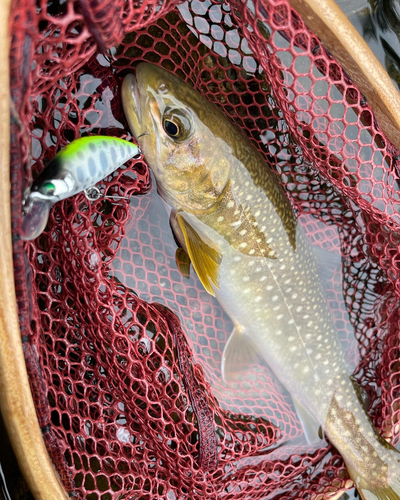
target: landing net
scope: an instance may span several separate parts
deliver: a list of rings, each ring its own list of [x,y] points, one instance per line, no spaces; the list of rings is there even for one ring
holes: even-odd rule
[[[31,175],[38,174],[61,147],[83,135],[112,135],[131,140],[120,102],[120,81],[141,61],[149,61],[177,74],[213,102],[253,141],[281,182],[312,243],[338,260],[327,279],[326,297],[355,378],[369,395],[369,414],[380,433],[394,444],[399,436],[399,339],[398,335],[400,280],[400,208],[398,179],[399,155],[382,133],[365,98],[286,1],[190,1],[177,7],[178,2],[81,0],[71,1],[20,0],[13,3],[11,18],[11,168],[15,274],[21,332],[31,387],[44,440],[67,492],[86,500],[158,499],[324,499],[352,485],[340,455],[324,441],[320,449],[308,448],[290,398],[266,366],[254,367],[245,381],[226,387],[220,378],[221,353],[233,326],[217,302],[206,293],[192,271],[190,278],[181,275],[175,257],[176,246],[145,162],[132,160],[100,184],[101,191],[131,199],[88,201],[83,194],[55,205],[45,232],[33,242],[23,243],[18,237],[21,225],[21,195]]]

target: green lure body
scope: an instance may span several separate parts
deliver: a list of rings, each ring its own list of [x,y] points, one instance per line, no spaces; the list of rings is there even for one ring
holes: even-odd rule
[[[80,138],[72,142],[57,154],[47,167],[34,182],[31,189],[30,198],[39,198],[54,203],[83,191],[105,178],[131,158],[141,154],[138,146],[123,139],[105,136],[90,136]]]
[[[36,238],[43,230],[46,225],[50,208],[57,202],[75,195],[92,187],[98,182],[105,178],[131,158],[141,156],[141,151],[137,145],[119,138],[106,136],[88,136],[75,140],[59,152],[33,183],[31,189],[24,202],[24,215],[21,236],[23,240],[30,240]]]

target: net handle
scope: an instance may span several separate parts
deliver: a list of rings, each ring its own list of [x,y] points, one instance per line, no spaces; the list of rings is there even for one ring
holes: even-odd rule
[[[22,472],[36,500],[50,500],[68,498],[47,453],[38,422],[29,384],[22,347],[15,292],[13,268],[10,197],[10,116],[9,65],[10,37],[8,24],[11,0],[2,0],[0,11],[0,215],[0,239],[1,243],[0,264],[0,408],[8,434]]]
[[[296,10],[310,30],[319,38],[326,49],[330,51],[337,61],[351,78],[356,85],[365,96],[375,115],[381,129],[394,146],[400,149],[400,94],[387,73],[363,39],[334,0],[289,0],[290,5]]]

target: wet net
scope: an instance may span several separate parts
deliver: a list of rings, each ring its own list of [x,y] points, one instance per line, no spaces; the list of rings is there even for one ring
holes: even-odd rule
[[[45,443],[68,494],[89,500],[201,499],[327,498],[352,485],[339,453],[324,441],[319,449],[308,447],[290,398],[266,366],[253,367],[244,381],[226,386],[221,379],[221,354],[233,325],[216,301],[206,293],[192,271],[184,275],[165,211],[153,188],[149,171],[143,160],[132,160],[98,185],[104,193],[126,197],[117,201],[102,199],[90,203],[82,194],[54,205],[45,232],[33,242],[23,243],[20,239],[22,193],[29,180],[44,168],[60,148],[81,135],[105,134],[132,140],[121,107],[119,89],[123,77],[141,61],[149,61],[177,74],[220,108],[251,139],[280,180],[311,242],[335,262],[326,279],[326,297],[355,378],[370,397],[368,412],[380,434],[395,444],[399,435],[398,296],[400,292],[400,210],[398,172],[400,155],[383,135],[365,98],[285,0],[183,2],[77,0],[14,1],[11,13],[11,165],[13,238],[16,288],[22,339],[31,386]]]

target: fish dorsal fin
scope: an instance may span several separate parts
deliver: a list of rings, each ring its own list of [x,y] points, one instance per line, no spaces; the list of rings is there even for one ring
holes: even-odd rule
[[[231,180],[229,180],[223,191],[217,204],[210,210],[199,215],[199,219],[224,237],[228,243],[243,254],[258,257],[265,257],[276,260],[277,256],[271,246],[267,243],[265,234],[259,229],[257,221],[253,214],[249,206],[243,206],[235,196],[231,184]]]
[[[302,425],[305,437],[309,446],[320,442],[323,435],[320,424],[303,404],[299,400],[292,397],[293,402],[299,419]]]
[[[245,334],[240,326],[236,326],[229,338],[225,346],[222,357],[221,369],[223,380],[226,382],[237,380],[240,378],[240,374],[246,373],[251,365],[258,364],[262,361],[261,355],[249,336]]]
[[[215,294],[212,285],[219,289],[219,268],[222,257],[216,244],[204,235],[195,230],[182,213],[177,213],[176,218],[180,229],[183,235],[188,253],[193,266],[199,278],[207,292],[214,296]]]

